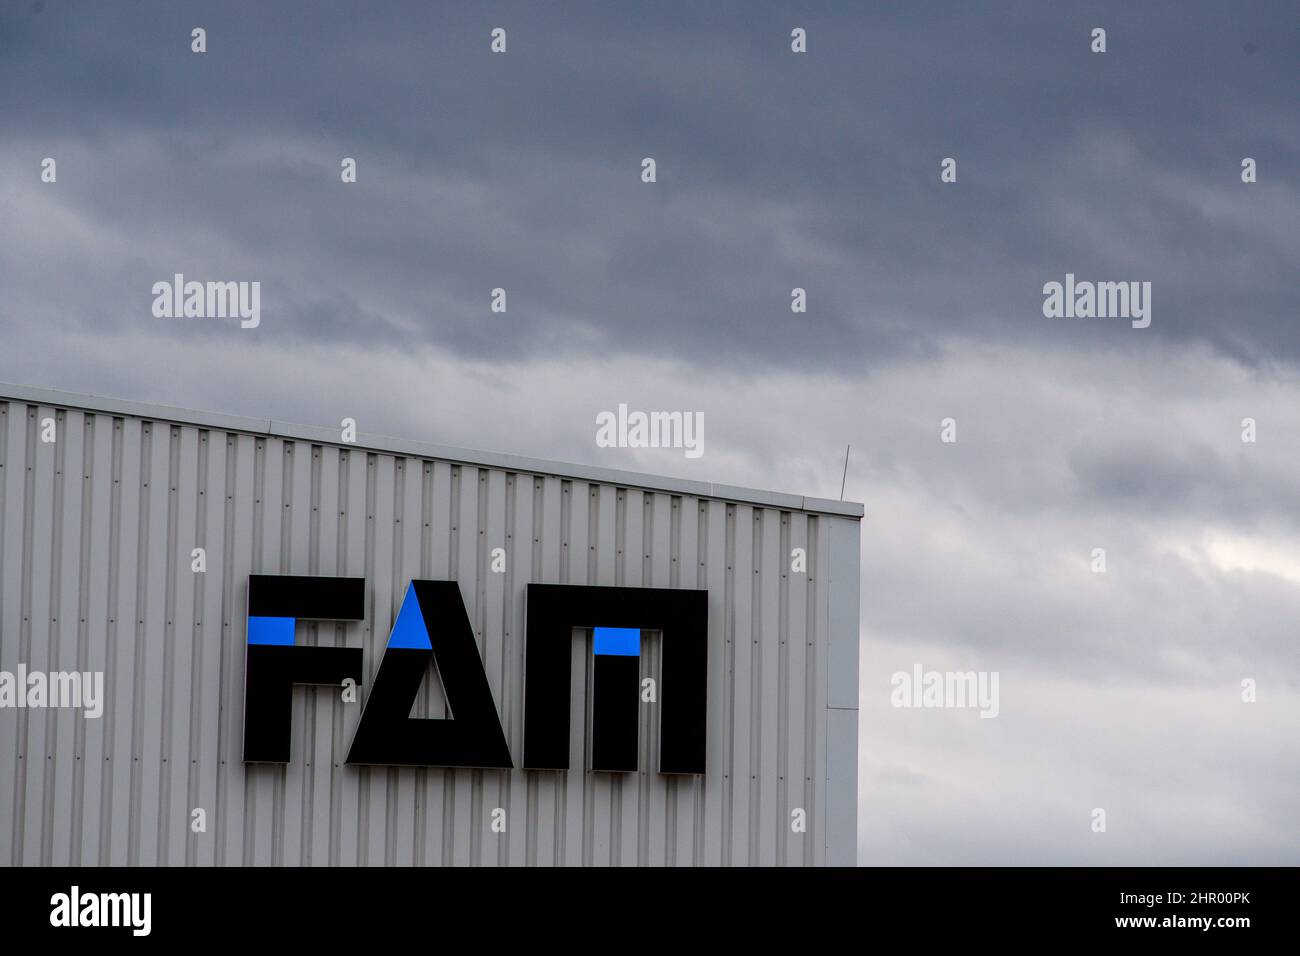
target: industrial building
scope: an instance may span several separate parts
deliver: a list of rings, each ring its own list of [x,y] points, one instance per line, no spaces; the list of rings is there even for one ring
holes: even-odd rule
[[[345,440],[340,431],[0,385],[0,670],[12,675],[0,711],[0,865],[853,865],[856,861],[860,505],[388,439]],[[35,695],[34,674],[65,675],[59,694]]]

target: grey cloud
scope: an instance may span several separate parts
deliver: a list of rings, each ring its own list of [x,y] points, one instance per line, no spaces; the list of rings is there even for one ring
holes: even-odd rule
[[[278,289],[268,309],[267,337],[332,339],[362,348],[421,340],[468,356],[558,354],[577,348],[683,357],[698,364],[838,368],[932,352],[942,339],[1042,341],[1072,348],[1149,347],[1121,322],[1044,320],[1040,285],[1071,270],[1081,277],[1151,279],[1157,314],[1146,338],[1201,339],[1237,357],[1295,356],[1294,224],[1299,208],[1291,105],[1283,93],[1289,53],[1273,5],[1226,12],[1177,4],[1136,15],[1123,6],[1060,14],[1021,4],[995,12],[869,12],[850,5],[806,12],[814,51],[802,60],[785,52],[791,12],[781,6],[676,6],[671,16],[628,8],[506,6],[480,13],[421,4],[390,7],[363,22],[324,7],[241,5],[203,11],[212,52],[197,58],[185,42],[196,13],[171,4],[52,6],[38,16],[11,9],[0,101],[12,120],[5,166],[28,167],[52,140],[81,165],[65,167],[59,194],[79,216],[123,234],[156,231],[179,219],[201,228],[203,241],[164,250],[141,266],[166,275],[180,259],[215,268],[222,248],[240,248]],[[133,322],[134,279],[116,276],[44,321],[60,324],[113,304],[104,332]],[[508,336],[485,332],[486,293],[498,284],[513,292]],[[511,54],[486,54],[487,16],[511,26]],[[1096,17],[1111,25],[1111,53],[1087,55],[1083,40]],[[1243,188],[1236,165],[1246,152],[1261,161],[1261,183]],[[361,160],[361,182],[343,189],[336,179],[341,155]],[[661,182],[646,188],[636,178],[641,155],[658,158]],[[959,157],[959,186],[939,186],[938,159]],[[809,289],[810,314],[789,313],[789,289]],[[1201,70],[1190,49],[1216,66]]]
[[[51,3],[0,7],[0,379],[323,425],[354,415],[364,431],[835,497],[845,443],[853,446],[846,496],[863,501],[863,859],[869,862],[1296,862],[1296,702],[1300,687],[1300,531],[1295,486],[1300,417],[1295,261],[1300,257],[1300,140],[1293,100],[1296,41],[1292,4],[905,5],[671,4],[380,5],[359,18],[351,4]],[[1001,669],[1009,684],[998,721],[934,720],[881,707],[889,672],[919,660],[932,667]],[[593,415],[622,401],[706,412],[708,450],[700,461],[594,448]],[[261,329],[153,320],[149,287],[174,273],[264,283]],[[1065,276],[1153,281],[1154,323],[1140,332],[1121,320],[1045,320],[1040,287]],[[1090,839],[1087,809],[1114,808],[1106,842]],[[1261,702],[1252,712],[1233,693],[1243,675],[1260,679]],[[795,18],[810,31],[808,57],[785,52]],[[486,31],[508,27],[511,53],[490,58]],[[1086,54],[1087,30],[1108,27],[1110,53]],[[190,27],[209,28],[210,53],[188,53]],[[959,185],[938,183],[939,159],[958,157]],[[361,163],[355,187],[337,181],[343,155]],[[59,158],[58,185],[37,181],[44,155]],[[1259,160],[1260,183],[1239,183],[1241,156]],[[643,155],[660,161],[654,188],[637,179]],[[809,314],[789,312],[791,287],[809,289]],[[1108,548],[1108,575],[1088,571],[1093,546]],[[509,291],[507,315],[487,312],[494,286]],[[958,419],[958,444],[939,443],[939,421]],[[1240,443],[1241,418],[1258,419],[1259,443]]]

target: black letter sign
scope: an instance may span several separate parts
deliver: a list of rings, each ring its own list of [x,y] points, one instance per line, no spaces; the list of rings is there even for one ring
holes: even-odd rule
[[[296,645],[294,640],[296,619],[361,621],[364,617],[365,578],[252,575],[248,581],[248,623],[247,632],[243,759],[247,762],[288,762],[290,758],[293,686],[298,684],[339,685],[348,677],[360,683],[363,664],[362,649]]]
[[[356,764],[410,765],[495,768],[514,767],[457,582],[416,580],[410,583],[365,706],[346,762]],[[409,715],[430,661],[436,662],[451,714],[449,718],[414,718]]]
[[[524,694],[524,767],[534,769],[569,769],[571,648],[574,627],[594,628],[591,761],[593,771],[630,772],[638,770],[640,648],[643,629],[663,634],[662,666],[657,695],[660,736],[659,772],[701,775],[705,770],[707,665],[707,591],[533,584],[527,586]],[[514,764],[457,582],[411,581],[367,697],[347,759],[350,764],[512,768]],[[292,736],[292,687],[301,684],[340,685],[347,678],[362,681],[363,651],[359,648],[296,645],[295,626],[297,619],[359,621],[365,617],[365,579],[255,575],[249,577],[244,729],[245,762],[289,762]],[[446,718],[412,718],[410,713],[430,663],[436,664],[451,714]]]
[[[705,770],[707,668],[707,591],[691,590],[529,584],[527,588],[525,666],[524,767],[536,769],[569,769],[570,651],[574,627],[594,627],[592,770],[617,771],[637,770],[639,645],[639,630],[657,630],[663,633],[662,672],[658,690],[660,712],[660,773],[702,774]]]

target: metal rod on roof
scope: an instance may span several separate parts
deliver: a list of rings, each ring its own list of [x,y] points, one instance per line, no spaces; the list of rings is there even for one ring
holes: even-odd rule
[[[844,496],[845,485],[847,474],[847,468],[851,449],[851,445],[846,445],[846,454],[844,466],[840,496],[839,500],[843,502]]]

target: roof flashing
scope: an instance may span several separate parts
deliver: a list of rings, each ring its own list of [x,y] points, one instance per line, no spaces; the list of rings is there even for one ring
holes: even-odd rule
[[[355,443],[343,442],[336,430],[322,426],[296,424],[110,398],[37,387],[0,383],[0,402],[11,401],[148,419],[322,444],[546,476],[599,482],[607,484],[805,512],[861,519],[865,513],[863,503],[796,495],[589,465],[552,461],[511,454],[482,451],[384,436],[359,435]]]

